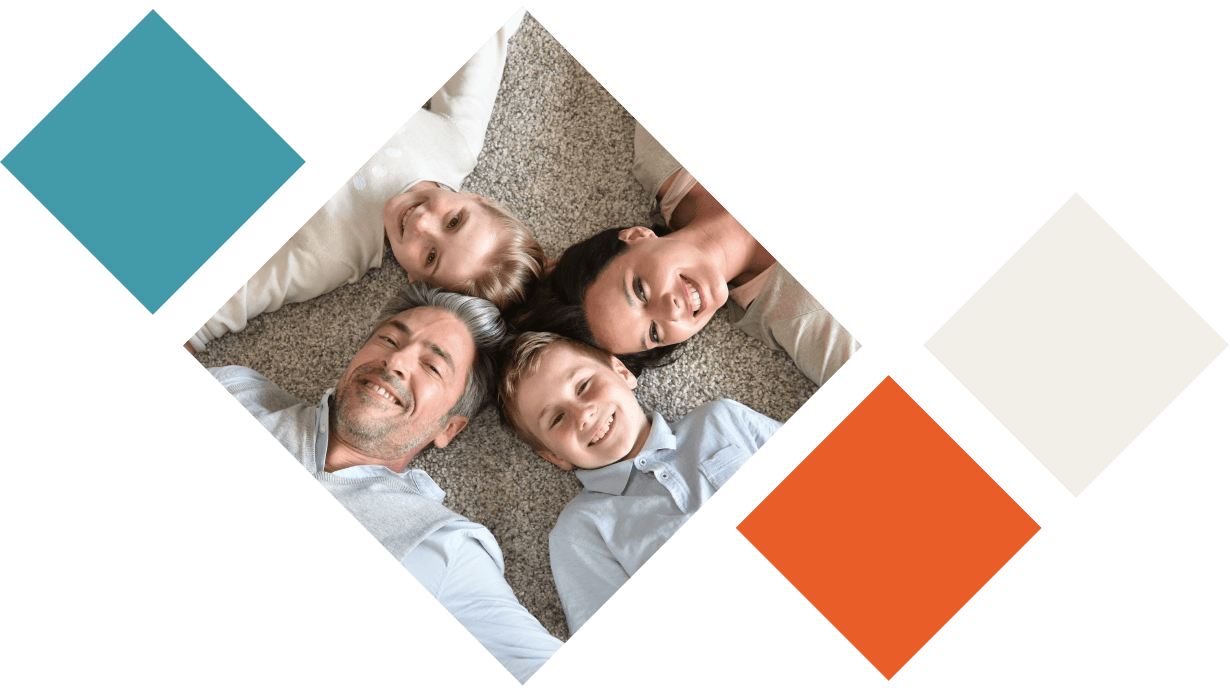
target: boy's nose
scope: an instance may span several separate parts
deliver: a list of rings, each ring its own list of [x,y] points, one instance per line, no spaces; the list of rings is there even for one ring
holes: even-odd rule
[[[597,405],[594,403],[585,403],[580,405],[580,409],[577,416],[577,420],[579,425],[582,429],[586,428],[592,423],[597,411]]]

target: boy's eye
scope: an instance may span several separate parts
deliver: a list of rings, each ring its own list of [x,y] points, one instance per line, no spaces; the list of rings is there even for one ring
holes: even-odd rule
[[[637,295],[642,301],[647,302],[646,296],[642,280],[638,278],[639,279],[634,280],[634,289]]]
[[[561,421],[563,417],[563,413],[561,412],[553,419],[551,423],[551,427],[553,427]]]
[[[446,228],[451,229],[455,227],[459,224],[459,215],[455,215],[449,222]]]
[[[436,250],[433,248],[429,253],[426,261],[426,265],[429,266],[433,263],[436,257]]]
[[[579,395],[583,393],[589,383],[588,379],[578,385],[577,394]]]

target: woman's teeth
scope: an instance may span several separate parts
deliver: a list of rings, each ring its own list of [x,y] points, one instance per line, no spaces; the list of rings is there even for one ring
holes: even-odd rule
[[[696,286],[684,277],[684,281],[689,291],[692,311],[694,316],[701,308],[701,301],[700,294]]]
[[[365,384],[368,390],[383,397],[393,403],[398,405],[398,400],[383,388],[370,382]]]
[[[592,446],[603,440],[609,431],[614,419],[614,414],[612,414],[595,432],[594,438],[590,441],[589,446]]]

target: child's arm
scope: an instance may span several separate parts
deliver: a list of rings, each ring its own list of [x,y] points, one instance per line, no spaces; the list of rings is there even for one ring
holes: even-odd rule
[[[383,237],[345,233],[331,224],[326,208],[322,207],[313,218],[283,245],[189,340],[189,345],[200,352],[207,343],[227,333],[244,330],[250,318],[263,313],[275,311],[284,305],[311,299],[358,279],[371,268],[379,266]]]
[[[507,43],[520,26],[525,13],[525,9],[519,9],[431,99],[431,112],[445,117],[454,124],[464,139],[472,155],[476,158],[481,150],[502,78],[507,56]]]
[[[576,544],[561,535],[558,524],[549,537],[550,560],[553,576],[570,631],[572,635],[629,579],[629,575],[610,552],[604,549]]]
[[[755,441],[755,447],[753,451],[757,450],[775,433],[782,427],[781,423],[754,410],[747,406],[732,400],[726,400],[741,410],[745,424],[745,431],[751,440]]]
[[[730,399],[721,399],[697,407],[689,416],[700,415],[703,419],[705,428],[722,438],[739,445],[750,457],[783,425],[779,422],[741,403]]]

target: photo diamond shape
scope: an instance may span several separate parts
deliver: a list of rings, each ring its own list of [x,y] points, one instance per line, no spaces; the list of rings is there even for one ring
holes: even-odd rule
[[[523,682],[662,546],[859,347],[854,338],[531,17],[518,12],[358,172],[338,171],[341,187],[265,266],[188,340],[198,359],[512,673]],[[697,236],[698,222],[750,251],[735,287]],[[492,318],[498,311],[523,337],[501,349]],[[484,409],[486,371],[501,391],[498,404]],[[483,297],[491,302],[433,294],[428,284]],[[391,297],[403,294],[405,302],[375,314]]]

